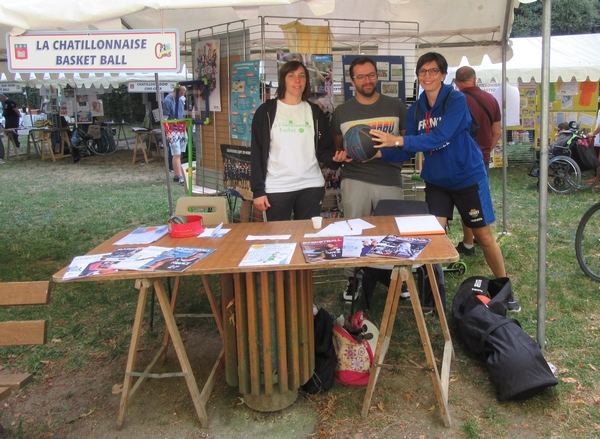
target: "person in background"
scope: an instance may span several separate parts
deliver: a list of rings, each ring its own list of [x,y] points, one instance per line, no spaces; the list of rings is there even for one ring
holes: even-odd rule
[[[456,87],[465,95],[469,108],[479,124],[479,131],[474,140],[480,148],[483,155],[484,164],[489,175],[490,152],[497,144],[502,134],[501,113],[497,100],[489,93],[482,90],[477,86],[476,73],[474,69],[468,66],[463,66],[456,71],[455,80]],[[465,255],[474,255],[475,253],[473,232],[462,221],[463,235],[463,240],[455,247],[458,252]]]
[[[19,126],[19,122],[21,115],[20,111],[15,101],[0,93],[0,101],[3,105],[3,115],[5,119],[5,129],[18,128]],[[18,137],[18,131],[14,130],[13,132],[7,132],[7,138],[12,137],[14,144],[16,148],[20,148],[20,143]]]
[[[279,69],[279,83],[275,99],[268,100],[257,109],[252,122],[251,153],[251,186],[255,207],[266,214],[267,221],[279,221],[290,220],[293,214],[294,219],[309,219],[314,216],[319,216],[325,191],[325,183],[320,167],[320,162],[333,169],[339,168],[340,164],[336,160],[336,154],[325,115],[317,105],[308,101],[310,92],[309,73],[305,65],[298,61],[288,61]]]
[[[375,157],[388,161],[403,162],[418,152],[424,152],[426,157],[421,175],[426,184],[425,193],[430,213],[436,216],[443,228],[453,216],[455,206],[464,222],[472,231],[483,252],[487,263],[496,278],[507,277],[502,252],[492,232],[491,225],[495,219],[488,180],[481,150],[470,134],[471,118],[465,97],[462,93],[454,92],[453,86],[443,84],[448,68],[447,61],[440,53],[428,52],[417,60],[416,72],[420,85],[424,91],[408,111],[406,135],[398,137],[385,133],[373,135],[376,148],[380,148]],[[518,312],[522,309],[513,294],[509,300],[508,311]],[[445,106],[443,100],[451,94]]]
[[[5,163],[5,150],[1,135],[0,136],[0,165]],[[0,126],[1,128],[1,124]]]
[[[598,123],[598,126],[594,131],[587,134],[587,137],[590,145],[594,145],[599,161],[600,159],[600,145],[595,145],[594,142],[595,137],[599,134],[600,134],[600,123]],[[599,190],[600,189],[600,185],[599,185],[594,188],[595,190]],[[600,173],[600,168],[597,169],[597,174]]]
[[[167,95],[162,103],[162,107],[163,119],[168,120],[183,119],[184,115],[184,101],[179,101],[177,106],[175,101],[177,92],[179,90],[179,96],[184,96],[186,91],[186,86],[180,86],[178,90],[177,87],[173,92]],[[181,153],[185,152],[187,146],[178,142],[173,143],[169,144],[169,153],[172,158],[170,166],[174,173],[173,181],[178,182],[180,185],[184,185],[184,179],[181,166]]]
[[[395,138],[405,133],[406,116],[407,112],[406,107],[400,99],[380,94],[377,90],[378,76],[375,61],[368,56],[359,56],[352,61],[349,67],[350,81],[356,92],[355,97],[337,106],[334,112],[331,125],[334,142],[337,151],[343,151],[343,138],[348,129],[357,124],[367,124],[372,128],[371,133],[387,133]],[[344,163],[341,175],[341,194],[345,218],[357,218],[371,215],[379,201],[383,199],[403,199],[401,163],[384,162],[380,160],[373,160],[364,163],[352,162]],[[343,295],[344,300],[351,302],[353,289],[357,298],[361,293],[360,272],[357,277],[358,284],[354,285],[354,269],[348,269],[344,272],[349,279]]]

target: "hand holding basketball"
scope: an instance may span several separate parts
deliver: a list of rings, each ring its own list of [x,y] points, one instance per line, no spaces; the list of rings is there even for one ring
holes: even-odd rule
[[[371,129],[371,135],[374,142],[374,148],[393,147],[402,147],[404,144],[404,140],[402,136],[398,136],[390,133],[375,129]]]

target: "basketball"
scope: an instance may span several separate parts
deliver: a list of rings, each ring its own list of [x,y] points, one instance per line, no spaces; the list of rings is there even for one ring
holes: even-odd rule
[[[188,219],[185,216],[177,215],[170,218],[170,222],[173,224],[181,224],[188,223]]]
[[[359,124],[348,129],[344,136],[344,149],[349,157],[358,162],[365,162],[372,159],[378,151],[375,147],[370,133],[371,129],[367,124]]]

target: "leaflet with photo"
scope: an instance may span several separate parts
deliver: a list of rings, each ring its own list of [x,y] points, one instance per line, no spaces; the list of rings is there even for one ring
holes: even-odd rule
[[[385,257],[400,258],[412,260],[416,259],[421,252],[431,240],[430,238],[414,238],[394,235],[390,234],[378,243],[374,248],[370,250],[367,256]]]
[[[344,238],[340,237],[314,241],[309,241],[300,243],[304,257],[307,262],[315,262],[342,259],[342,249]]]
[[[346,258],[359,257],[366,257],[370,250],[374,248],[379,242],[385,238],[385,235],[380,235],[378,236],[345,236],[343,240],[342,253],[342,257]]]
[[[95,274],[99,274],[97,269],[104,263],[106,258],[109,254],[107,253],[101,254],[78,256],[73,259],[62,278],[64,280],[74,279],[80,277],[89,276]],[[92,267],[98,267],[94,271]]]
[[[199,260],[205,257],[216,250],[215,248],[176,247],[165,252],[154,258],[140,267],[139,270],[144,270],[153,271],[160,270],[182,272]]]
[[[149,246],[147,247],[140,247],[138,251],[131,253],[129,257],[120,260],[112,266],[119,270],[139,270],[144,265],[166,252],[173,249],[169,247]],[[112,258],[114,254],[123,249],[119,249],[111,254],[108,258]]]
[[[240,266],[257,266],[280,265],[285,265],[290,263],[296,247],[296,243],[274,243],[272,244],[255,244],[251,246],[239,265]]]
[[[112,253],[107,256],[107,259],[118,261],[130,259],[135,258],[137,254],[145,249],[145,247],[123,247],[113,251]]]

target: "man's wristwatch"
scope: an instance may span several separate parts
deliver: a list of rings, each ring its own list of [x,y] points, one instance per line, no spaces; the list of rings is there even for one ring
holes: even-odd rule
[[[399,137],[396,138],[395,146],[398,147],[400,146]]]

